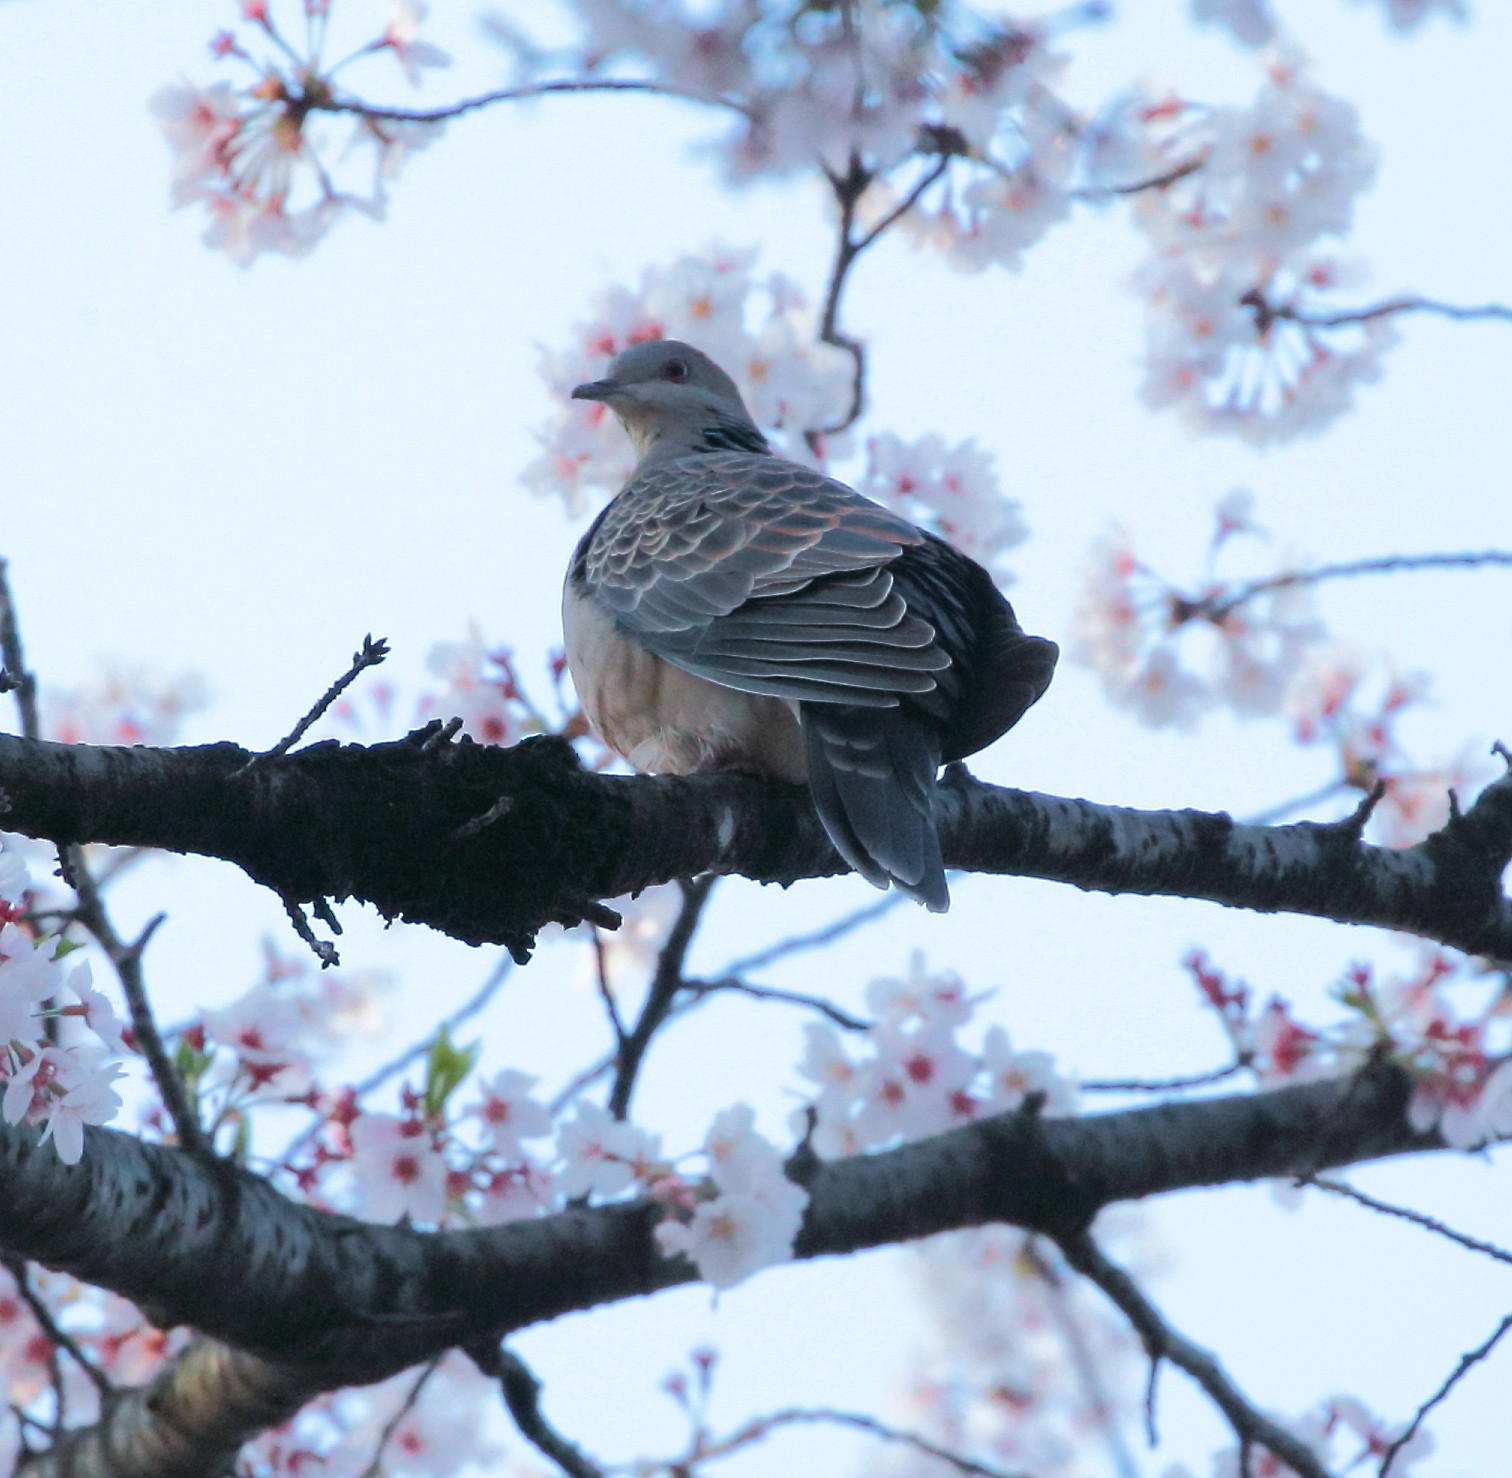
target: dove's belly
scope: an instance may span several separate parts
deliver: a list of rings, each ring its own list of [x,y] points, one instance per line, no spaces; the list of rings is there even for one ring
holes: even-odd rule
[[[800,784],[806,779],[802,734],[794,710],[784,699],[738,692],[685,672],[638,646],[593,602],[573,589],[570,578],[563,592],[563,618],[566,658],[585,716],[597,735],[640,772],[681,774],[723,769],[745,770]]]

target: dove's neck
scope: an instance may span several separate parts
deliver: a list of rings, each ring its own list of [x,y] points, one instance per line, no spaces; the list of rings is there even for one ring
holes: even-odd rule
[[[695,422],[685,422],[664,418],[655,423],[626,424],[641,466],[690,455],[724,451],[770,454],[771,448],[758,428],[748,419],[722,416],[712,419],[705,417]]]

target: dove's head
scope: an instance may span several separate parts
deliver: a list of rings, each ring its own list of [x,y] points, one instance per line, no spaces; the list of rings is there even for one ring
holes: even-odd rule
[[[733,379],[702,352],[678,340],[652,340],[629,347],[611,362],[607,376],[575,387],[572,398],[596,401],[608,405],[625,427],[642,461],[719,450],[768,451],[767,444],[751,419]]]

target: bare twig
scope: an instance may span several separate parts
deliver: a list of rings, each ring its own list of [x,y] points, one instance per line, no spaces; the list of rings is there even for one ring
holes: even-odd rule
[[[354,98],[312,95],[303,100],[311,110],[350,114],[377,121],[414,122],[443,122],[494,104],[559,94],[619,92],[643,93],[746,113],[744,107],[734,98],[713,97],[648,81],[630,79],[578,78],[526,84],[492,91],[437,108],[423,110],[376,106]]]
[[[766,1438],[772,1430],[785,1426],[821,1424],[847,1427],[864,1432],[883,1441],[905,1446],[945,1463],[971,1478],[1023,1478],[1023,1475],[978,1462],[933,1442],[919,1434],[890,1426],[869,1415],[825,1408],[787,1408],[751,1420],[727,1438],[698,1444],[697,1451],[659,1465],[667,1474],[682,1475],[692,1472],[690,1464],[725,1457]]]
[[[792,955],[825,946],[894,910],[907,896],[895,890],[891,890],[880,899],[853,911],[815,931],[789,937],[757,952],[737,959],[727,964],[721,972],[721,977],[739,977]]]
[[[1152,1361],[1168,1360],[1193,1378],[1225,1415],[1243,1448],[1259,1444],[1292,1467],[1301,1478],[1328,1478],[1327,1471],[1310,1448],[1260,1411],[1240,1392],[1215,1358],[1173,1329],[1130,1276],[1105,1256],[1086,1231],[1055,1238],[1070,1265],[1093,1281],[1129,1319]]]
[[[1417,1433],[1429,1412],[1444,1401],[1469,1370],[1488,1357],[1497,1344],[1512,1327],[1512,1313],[1502,1319],[1494,1332],[1477,1348],[1462,1355],[1455,1369],[1436,1392],[1417,1411],[1411,1423],[1384,1451],[1378,1478],[1386,1478],[1396,1457]]]
[[[1340,1180],[1308,1174],[1298,1176],[1296,1183],[1302,1186],[1311,1186],[1349,1199],[1371,1210],[1404,1220],[1443,1237],[1469,1250],[1512,1265],[1512,1253],[1494,1244],[1471,1237],[1424,1213],[1377,1199]]]
[[[861,417],[865,406],[865,347],[860,341],[842,332],[839,326],[842,298],[848,275],[858,257],[917,205],[927,190],[943,177],[960,148],[939,138],[933,142],[938,158],[897,205],[868,230],[857,236],[855,230],[857,205],[876,177],[853,152],[845,175],[829,174],[839,213],[836,247],[823,307],[819,337],[822,342],[844,350],[853,360],[852,398],[848,410],[841,420],[810,434],[811,441],[845,431]]]
[[[211,1148],[157,1026],[145,986],[141,960],[147,944],[166,916],[160,913],[152,918],[135,940],[128,943],[120,937],[106,909],[101,892],[80,847],[69,845],[58,849],[64,875],[73,888],[79,901],[73,917],[91,934],[116,971],[130,1013],[134,1043],[146,1061],[181,1148],[197,1153]]]
[[[1261,300],[1260,304],[1250,301],[1259,316],[1263,309],[1266,319],[1291,321],[1306,327],[1330,328],[1372,321],[1402,313],[1423,312],[1459,321],[1493,320],[1512,321],[1512,307],[1495,303],[1477,306],[1454,305],[1414,295],[1408,295],[1358,309],[1329,314],[1310,313],[1292,306],[1275,307]]]
[[[1342,777],[1329,782],[1312,792],[1272,806],[1264,810],[1245,817],[1241,824],[1250,825],[1271,825],[1294,813],[1308,809],[1329,799],[1341,792],[1351,788],[1350,783]]]
[[[601,932],[595,928],[591,935],[595,964],[595,973],[598,992],[613,1033],[616,1051],[622,1051],[626,1040],[626,1033],[608,977],[606,952]]]
[[[524,1361],[502,1345],[469,1347],[468,1354],[484,1373],[498,1380],[504,1401],[521,1434],[570,1478],[603,1478],[604,1470],[547,1422],[540,1408],[541,1383]]]
[[[691,1005],[698,1000],[719,992],[735,992],[759,1000],[769,1000],[802,1006],[821,1013],[843,1029],[850,1031],[867,1031],[876,1023],[852,1015],[829,1001],[817,996],[754,984],[735,977],[728,976],[717,980],[685,980],[682,987],[694,998],[686,1004]]]
[[[1106,1390],[1096,1356],[1089,1346],[1085,1331],[1071,1302],[1068,1284],[1060,1269],[1044,1256],[1038,1239],[1030,1236],[1024,1244],[1024,1257],[1029,1267],[1049,1291],[1049,1306],[1071,1357],[1072,1365],[1082,1386],[1089,1414],[1105,1441],[1114,1470],[1122,1478],[1137,1478],[1137,1467],[1125,1442],[1115,1407]],[[1152,1378],[1156,1364],[1152,1361]]]
[[[1170,1092],[1210,1085],[1224,1081],[1248,1068],[1254,1059],[1251,1053],[1241,1053],[1226,1067],[1201,1074],[1160,1080],[1085,1080],[1079,1085],[1084,1092]]]
[[[1072,198],[1084,201],[1095,201],[1138,194],[1147,191],[1165,189],[1202,168],[1207,163],[1207,153],[1203,152],[1158,175],[1126,185],[1079,188],[1071,192]]]
[[[609,1098],[609,1111],[616,1119],[625,1120],[640,1067],[653,1036],[666,1019],[683,984],[682,967],[700,918],[717,878],[713,873],[678,883],[683,895],[682,907],[659,954],[654,974],[638,1019],[617,1053],[615,1079]]]
[[[58,1324],[49,1308],[31,1283],[27,1266],[22,1257],[6,1254],[0,1260],[13,1277],[19,1294],[47,1338],[56,1347],[65,1351],[94,1385],[103,1402],[113,1394],[114,1387],[108,1377],[84,1352],[71,1335]],[[60,1409],[57,1415],[58,1425],[62,1424],[60,1383]]]
[[[388,1445],[403,1422],[415,1408],[425,1387],[438,1370],[443,1357],[437,1356],[425,1365],[400,1404],[381,1431],[371,1461],[362,1471],[360,1478],[381,1478],[383,1471],[382,1460]]]
[[[263,764],[288,752],[362,672],[383,662],[390,653],[385,639],[374,639],[367,633],[359,650],[354,654],[348,671],[329,687],[322,696],[289,733],[268,751],[256,755],[229,778],[237,779]]]
[[[334,967],[340,963],[339,953],[333,944],[317,937],[305,915],[299,900],[286,893],[279,893],[280,900],[296,934],[305,943],[320,962],[322,969]]]
[[[8,562],[0,557],[0,692],[14,692],[20,717],[22,737],[39,738],[41,733],[39,713],[37,704],[35,676],[26,668],[17,615],[8,580]]]
[[[1239,606],[1265,593],[1294,586],[1316,584],[1325,580],[1371,574],[1449,568],[1512,567],[1512,551],[1488,550],[1476,552],[1391,556],[1324,565],[1308,570],[1295,571],[1243,584],[1233,594],[1219,598],[1215,596],[1192,601],[1173,600],[1173,617],[1178,621],[1197,619],[1220,623]]]

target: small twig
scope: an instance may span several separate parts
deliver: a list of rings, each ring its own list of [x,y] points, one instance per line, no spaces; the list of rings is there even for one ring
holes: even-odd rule
[[[721,978],[742,976],[794,954],[825,946],[894,910],[907,896],[893,889],[876,901],[858,909],[810,933],[791,936],[757,952],[737,959],[727,964],[721,972]]]
[[[231,775],[232,780],[241,777],[259,766],[288,752],[319,719],[362,672],[383,662],[390,653],[385,639],[374,639],[367,633],[359,651],[354,653],[350,667],[345,674],[329,687],[325,693],[288,734],[268,751],[255,755]]]
[[[1045,1286],[1052,1313],[1071,1357],[1071,1363],[1082,1386],[1089,1414],[1105,1440],[1114,1470],[1122,1478],[1137,1478],[1137,1467],[1125,1443],[1114,1404],[1104,1386],[1097,1360],[1071,1302],[1067,1281],[1041,1250],[1038,1238],[1028,1237],[1023,1245],[1022,1256],[1029,1267]],[[1158,1362],[1151,1362],[1151,1383],[1158,1368]],[[1148,1415],[1153,1419],[1153,1407]]]
[[[1085,1080],[1079,1085],[1085,1092],[1170,1092],[1205,1086],[1224,1081],[1250,1067],[1253,1060],[1253,1054],[1243,1051],[1228,1066],[1202,1074],[1159,1080]]]
[[[79,900],[74,917],[90,933],[115,968],[130,1013],[134,1043],[146,1061],[181,1148],[196,1153],[211,1149],[180,1077],[158,1029],[145,986],[141,962],[147,944],[166,916],[161,913],[153,917],[130,945],[120,938],[106,910],[100,889],[87,864],[82,849],[71,845],[60,847],[59,855],[63,873]]]
[[[400,1426],[414,1409],[426,1385],[436,1373],[444,1356],[437,1356],[427,1363],[408,1391],[400,1405],[382,1429],[371,1460],[361,1473],[360,1478],[379,1478],[383,1471],[382,1460],[385,1450]]]
[[[299,938],[309,947],[321,964],[323,970],[340,964],[340,958],[335,946],[328,941],[320,940],[314,933],[299,901],[288,894],[278,893],[291,924]]]
[[[609,1111],[618,1121],[626,1118],[638,1073],[651,1040],[666,1018],[683,983],[682,968],[700,918],[717,878],[713,873],[698,878],[678,881],[683,897],[682,907],[659,954],[650,987],[635,1026],[625,1038],[616,1058],[615,1080],[609,1098]]]
[[[916,206],[922,197],[947,172],[954,154],[944,153],[903,199],[875,225],[855,241],[849,264],[853,264],[855,257],[872,245],[877,239],[906,215]]]
[[[8,562],[0,557],[0,678],[4,680],[0,690],[14,692],[20,717],[22,738],[37,739],[41,734],[35,675],[26,669],[15,604],[8,584]]]
[[[1235,1386],[1215,1357],[1175,1331],[1129,1275],[1106,1258],[1086,1231],[1055,1238],[1070,1265],[1094,1282],[1126,1316],[1142,1340],[1151,1361],[1168,1360],[1192,1377],[1224,1414],[1243,1448],[1253,1444],[1260,1444],[1293,1468],[1300,1478],[1330,1478],[1326,1470],[1310,1447],[1259,1411]]]
[[[1371,1210],[1404,1220],[1450,1240],[1467,1249],[1512,1265],[1512,1253],[1494,1244],[1471,1237],[1422,1212],[1379,1200],[1341,1181],[1312,1174],[1296,1176],[1298,1186],[1311,1186],[1349,1199]]]
[[[700,1444],[696,1451],[682,1458],[663,1462],[657,1465],[668,1474],[685,1475],[691,1472],[691,1463],[724,1457],[765,1438],[772,1430],[782,1426],[825,1424],[847,1427],[864,1432],[883,1441],[906,1446],[946,1464],[971,1478],[1024,1478],[1017,1474],[967,1458],[914,1432],[892,1427],[869,1415],[824,1408],[787,1408],[765,1416],[754,1418],[727,1438]]]
[[[422,110],[374,106],[353,98],[308,96],[303,100],[311,110],[351,114],[376,121],[415,122],[442,122],[494,104],[557,94],[609,92],[633,92],[653,95],[746,113],[744,106],[733,98],[710,96],[642,80],[585,78],[525,84],[493,91],[437,108]]]
[[[1203,152],[1160,174],[1131,184],[1115,186],[1085,187],[1070,192],[1073,199],[1092,201],[1128,196],[1152,190],[1165,189],[1202,168],[1207,163],[1207,153]]]
[[[617,1051],[622,1051],[626,1040],[626,1032],[608,978],[606,952],[600,931],[594,928],[591,935],[595,964],[595,975],[599,995],[612,1029]]]
[[[511,795],[506,794],[501,796],[485,811],[457,827],[452,834],[454,840],[463,840],[480,832],[513,809],[516,799]]]
[[[876,1023],[852,1015],[829,1001],[817,996],[754,984],[735,977],[727,977],[716,980],[685,980],[682,987],[697,1000],[719,992],[735,992],[760,1000],[769,1000],[802,1006],[819,1012],[847,1031],[869,1031]]]
[[[541,1383],[524,1361],[502,1345],[470,1346],[467,1353],[485,1374],[498,1379],[505,1404],[522,1435],[570,1478],[604,1478],[604,1470],[552,1426],[540,1410]]]
[[[1512,307],[1494,303],[1470,307],[1450,304],[1414,295],[1389,300],[1363,308],[1330,314],[1309,313],[1293,306],[1275,307],[1265,304],[1269,318],[1291,321],[1307,327],[1328,328],[1368,322],[1400,313],[1425,312],[1458,321],[1491,320],[1512,321]]]
[[[1217,625],[1241,605],[1262,594],[1281,589],[1317,583],[1329,579],[1370,574],[1445,568],[1468,568],[1490,566],[1512,567],[1512,551],[1487,550],[1476,552],[1379,557],[1363,560],[1324,565],[1308,570],[1295,571],[1242,585],[1233,594],[1222,599],[1206,599],[1182,603],[1177,614],[1187,620],[1201,618]]]
[[[839,433],[855,423],[863,413],[865,402],[865,350],[860,341],[839,331],[839,318],[842,295],[848,274],[861,250],[853,233],[857,204],[874,177],[862,164],[858,155],[853,151],[846,175],[828,175],[839,210],[836,247],[821,317],[819,340],[847,352],[853,361],[852,396],[848,411],[841,420],[810,434],[810,443],[816,443],[825,436]]]
[[[47,1338],[57,1347],[67,1352],[95,1387],[103,1403],[113,1394],[114,1388],[109,1378],[91,1361],[71,1335],[58,1324],[45,1302],[31,1284],[25,1259],[6,1253],[0,1260],[14,1279],[18,1292]],[[57,1422],[61,1425],[62,1414],[60,1409]]]
[[[1292,814],[1315,806],[1350,788],[1349,783],[1343,779],[1336,779],[1307,794],[1272,806],[1260,812],[1250,814],[1243,818],[1242,825],[1271,825]]]
[[[1428,1413],[1447,1398],[1453,1389],[1471,1368],[1485,1359],[1512,1326],[1512,1314],[1508,1314],[1483,1344],[1461,1356],[1456,1368],[1444,1382],[1435,1394],[1419,1407],[1411,1423],[1384,1451],[1378,1477],[1385,1478],[1398,1454],[1416,1435]]]

